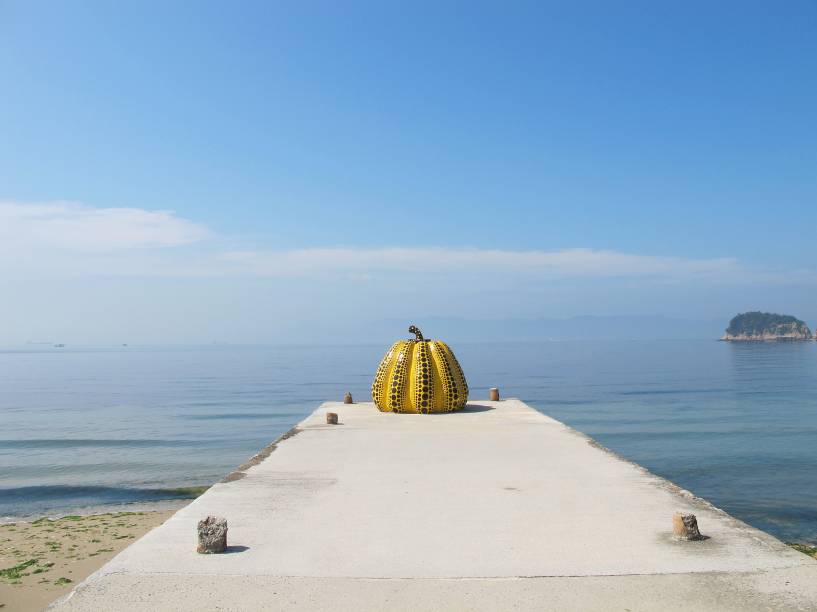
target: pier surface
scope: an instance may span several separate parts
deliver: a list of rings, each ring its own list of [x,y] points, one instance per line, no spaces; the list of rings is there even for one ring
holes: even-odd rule
[[[438,415],[404,415],[378,412],[373,404],[325,403],[281,440],[121,553],[53,608],[57,610],[601,610],[817,610],[817,562],[641,468],[598,447],[590,439],[514,399],[498,402],[471,402],[464,412]],[[207,515],[221,515],[229,520],[228,553],[218,555],[196,554],[196,522]],[[706,540],[691,542],[672,539],[672,513],[695,513]],[[339,413],[339,425],[326,425],[325,412]]]

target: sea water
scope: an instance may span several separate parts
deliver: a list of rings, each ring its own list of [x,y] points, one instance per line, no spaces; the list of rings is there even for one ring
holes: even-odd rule
[[[347,390],[358,400],[368,400],[370,380],[386,346],[252,346],[74,348],[30,347],[0,351],[0,518],[49,515],[121,504],[153,502],[190,496],[187,488],[212,484],[327,400],[340,400]],[[487,398],[487,387],[499,386],[503,396],[513,396],[587,434],[609,448],[706,499],[743,520],[788,541],[816,542],[817,534],[817,343],[734,344],[705,340],[688,341],[598,341],[472,344],[458,343],[453,346],[469,380],[472,398]],[[529,470],[548,469],[531,463]]]

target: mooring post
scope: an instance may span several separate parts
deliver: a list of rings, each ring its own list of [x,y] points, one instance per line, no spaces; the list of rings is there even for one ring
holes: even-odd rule
[[[490,402],[491,401],[499,401],[499,392],[498,388],[490,388],[489,393]]]
[[[354,404],[351,392],[347,392],[344,397],[344,404]]]
[[[676,537],[686,540],[698,540],[705,539],[700,533],[697,522],[697,517],[693,514],[683,514],[675,512],[672,518],[673,526],[673,532]]]
[[[338,417],[337,413],[328,412],[327,414],[326,412],[326,420],[327,424],[338,424]]]
[[[226,519],[221,517],[211,516],[207,516],[206,518],[199,521],[197,527],[198,543],[197,548],[197,552],[201,554],[207,554],[220,553],[224,552],[227,546],[227,534],[228,528]]]

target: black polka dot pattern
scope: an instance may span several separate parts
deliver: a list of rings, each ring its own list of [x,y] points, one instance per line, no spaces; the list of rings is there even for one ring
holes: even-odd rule
[[[384,382],[390,373],[392,365],[403,343],[399,342],[395,342],[386,354],[378,367],[372,387],[372,397],[374,402],[379,406],[385,405],[384,399],[385,397]]]
[[[445,353],[446,353],[454,375],[455,384],[459,386],[466,399],[463,401],[463,405],[467,398],[469,391],[468,385],[461,367],[456,357],[447,344],[441,341],[437,341],[437,343]]]
[[[379,409],[386,412],[429,413],[449,412],[462,409],[467,402],[468,388],[463,372],[453,353],[444,342],[432,340],[415,339],[396,342],[385,355],[378,368],[372,386],[372,397]]]
[[[389,379],[390,385],[387,398],[389,409],[393,412],[404,412],[406,407],[406,393],[410,361],[410,356],[413,350],[413,342],[407,342],[398,353],[395,364]]]
[[[415,347],[412,372],[413,373],[412,390],[412,403],[418,413],[428,413],[432,411],[434,394],[432,372],[432,365],[428,347],[429,343],[425,341],[418,341]]]

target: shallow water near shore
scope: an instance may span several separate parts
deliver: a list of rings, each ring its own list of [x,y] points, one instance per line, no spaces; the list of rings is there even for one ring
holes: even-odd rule
[[[57,515],[84,509],[153,504],[195,496],[194,487],[211,485],[327,400],[340,400],[346,391],[368,402],[370,380],[386,346],[282,347],[207,346],[201,347],[36,348],[0,350],[0,517]],[[817,343],[737,344],[698,340],[452,344],[470,382],[472,399],[487,397],[488,386],[499,386],[503,395],[516,397],[598,440],[601,444],[667,478],[738,517],[787,541],[817,542]]]

